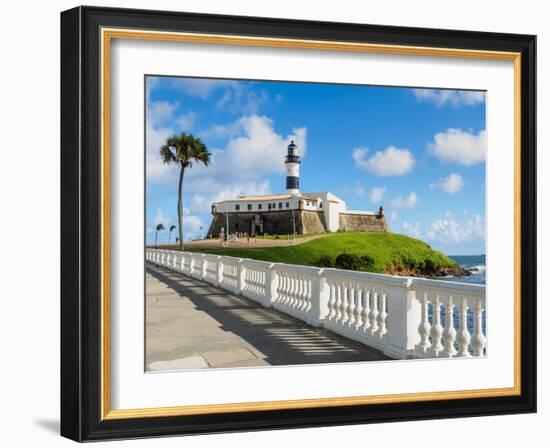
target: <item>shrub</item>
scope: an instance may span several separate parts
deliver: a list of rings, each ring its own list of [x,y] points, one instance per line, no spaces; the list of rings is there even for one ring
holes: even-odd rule
[[[274,236],[275,241],[276,240],[280,239],[280,237],[278,234]]]
[[[360,257],[361,259],[361,267],[364,268],[370,269],[374,267],[375,262],[374,258],[369,255],[364,255]]]
[[[326,255],[324,256],[323,256],[317,261],[316,265],[319,267],[334,267],[335,265],[334,261],[330,256]]]
[[[343,253],[336,257],[335,263],[335,267],[340,269],[351,270],[357,270],[361,269],[362,265],[362,261],[360,255]]]
[[[440,267],[440,263],[430,258],[426,258],[425,261],[425,267],[427,271],[434,271]]]

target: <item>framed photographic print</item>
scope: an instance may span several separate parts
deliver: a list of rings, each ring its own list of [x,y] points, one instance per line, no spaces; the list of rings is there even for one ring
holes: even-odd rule
[[[80,7],[61,13],[62,321],[61,434],[78,441],[536,412],[536,349],[535,36],[104,8]]]

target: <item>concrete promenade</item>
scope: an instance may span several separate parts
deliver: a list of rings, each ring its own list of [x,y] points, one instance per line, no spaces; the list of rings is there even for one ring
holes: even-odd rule
[[[148,370],[169,370],[301,364],[383,360],[387,358],[377,351],[323,329],[311,327],[300,321],[272,309],[203,282],[147,263],[146,271],[146,362]]]

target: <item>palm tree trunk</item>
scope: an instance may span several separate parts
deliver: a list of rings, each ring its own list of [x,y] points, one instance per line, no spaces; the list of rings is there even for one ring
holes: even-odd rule
[[[178,219],[179,241],[179,245],[180,251],[183,251],[183,237],[182,220],[183,216],[182,195],[183,182],[184,172],[184,166],[182,165],[180,169],[179,183],[178,188]]]
[[[158,229],[155,233],[155,248],[157,248],[157,243]]]

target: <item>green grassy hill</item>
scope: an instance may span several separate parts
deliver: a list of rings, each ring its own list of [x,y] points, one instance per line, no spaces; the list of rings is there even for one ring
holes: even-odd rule
[[[427,244],[422,241],[404,235],[388,233],[345,232],[327,235],[310,241],[292,246],[264,248],[226,248],[192,249],[193,251],[275,262],[313,266],[332,266],[337,258],[342,253],[356,255],[369,261],[358,269],[372,272],[413,275],[418,274],[430,274],[437,275],[440,270],[459,268],[458,264],[440,252],[434,250]]]

